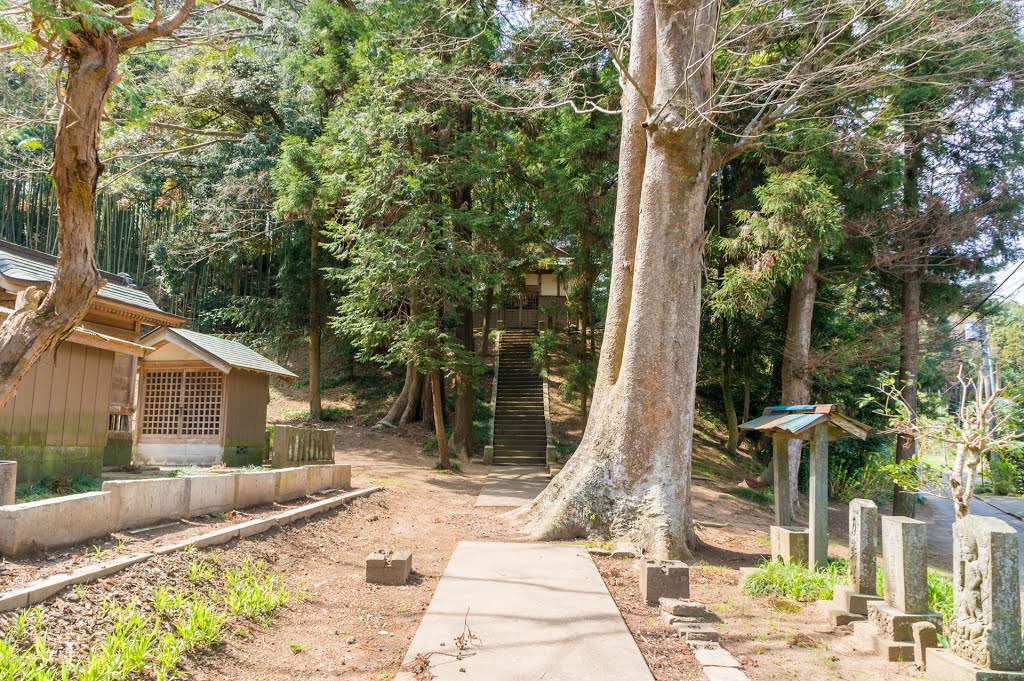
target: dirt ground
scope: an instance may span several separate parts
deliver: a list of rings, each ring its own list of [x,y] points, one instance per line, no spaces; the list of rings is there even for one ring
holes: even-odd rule
[[[393,680],[447,562],[459,540],[520,541],[500,516],[502,510],[474,507],[487,468],[472,462],[462,473],[442,474],[429,469],[433,458],[420,452],[417,432],[380,431],[354,425],[338,425],[337,462],[352,463],[354,487],[381,485],[384,490],[311,520],[207,551],[160,557],[90,586],[83,592],[65,592],[47,603],[47,637],[52,646],[87,646],[98,636],[88,608],[103,597],[123,598],[180,579],[186,561],[201,555],[222,564],[238,564],[248,556],[264,561],[297,596],[277,611],[269,628],[255,625],[236,630],[221,645],[192,662],[188,677],[201,680],[343,679],[353,681]],[[717,618],[725,647],[744,663],[746,673],[756,681],[775,679],[915,679],[913,671],[852,650],[844,629],[833,630],[815,607],[747,597],[738,587],[738,567],[756,564],[767,551],[768,510],[724,492],[734,483],[696,479],[692,506],[702,544],[691,569],[691,595],[707,604]],[[635,561],[596,558],[600,571],[657,681],[686,681],[704,678],[688,648],[640,597]],[[398,587],[376,586],[365,583],[364,557],[376,549],[412,549],[414,576],[409,585]],[[845,506],[832,508],[834,554],[843,554]],[[134,550],[153,538],[141,538],[130,547]],[[91,560],[85,555],[72,555],[66,560]]]

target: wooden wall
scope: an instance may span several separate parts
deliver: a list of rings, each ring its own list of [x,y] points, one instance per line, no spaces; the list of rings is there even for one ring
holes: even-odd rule
[[[239,446],[264,446],[266,437],[267,411],[269,396],[269,375],[260,373],[235,369],[227,376],[227,393],[226,416],[224,424],[224,447]]]
[[[0,457],[19,460],[18,481],[34,480],[46,475],[90,473],[99,475],[102,464],[102,454],[107,438],[113,352],[67,342],[62,342],[53,355],[45,355],[20,385],[16,394],[0,411]]]

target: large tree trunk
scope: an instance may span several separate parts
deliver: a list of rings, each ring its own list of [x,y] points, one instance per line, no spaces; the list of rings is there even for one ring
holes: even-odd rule
[[[456,376],[456,400],[452,434],[449,443],[449,447],[457,458],[467,462],[474,452],[473,441],[473,389],[475,379],[471,369]],[[474,353],[473,333],[473,312],[468,308],[463,308],[460,312],[461,319],[460,332],[463,348],[469,356]]]
[[[438,445],[439,460],[439,464],[442,469],[450,469],[450,463],[445,433],[440,382],[440,370],[434,370],[430,376],[430,385],[432,397],[434,429]]]
[[[15,310],[0,327],[0,406],[15,393],[20,382],[44,353],[54,348],[83,319],[93,298],[103,283],[94,263],[95,191],[103,166],[99,159],[99,131],[107,97],[118,79],[119,54],[117,44],[109,35],[84,32],[75,34],[75,42],[66,49],[67,79],[64,88],[64,100],[56,132],[52,172],[57,198],[58,220],[58,258],[55,277],[44,297],[41,291],[32,289],[19,296]]]
[[[631,72],[645,92],[654,94],[650,118],[644,121],[647,140],[641,196],[630,195],[630,174],[637,171],[637,146],[629,144],[644,105],[631,85],[624,86],[623,155],[620,159],[620,209],[628,223],[634,204],[638,210],[635,263],[616,246],[608,332],[602,355],[602,380],[580,448],[540,497],[521,511],[532,535],[548,539],[614,535],[628,537],[648,555],[659,558],[688,557],[695,542],[690,503],[690,482],[694,402],[700,311],[705,204],[711,165],[711,130],[703,111],[711,91],[711,70],[703,56],[709,53],[717,20],[717,3],[635,1]],[[628,264],[633,268],[632,277],[622,275]]]
[[[813,313],[817,290],[817,276],[819,256],[818,247],[815,243],[804,267],[801,278],[792,288],[790,300],[782,367],[782,401],[783,405],[806,404],[810,400],[809,361]],[[802,447],[802,441],[792,438],[788,443],[790,470],[790,496],[794,513],[799,506],[798,477]]]
[[[720,382],[728,432],[727,450],[734,455],[737,451],[739,442],[739,430],[736,410],[732,395],[732,348],[728,322],[724,317],[721,321],[720,376]]]
[[[309,298],[308,302],[309,332],[309,399],[311,419],[320,419],[322,414],[322,407],[320,381],[321,367],[321,347],[322,327],[320,311],[321,285],[321,276],[319,264],[319,239],[320,233],[319,226],[313,225],[311,232]]]
[[[490,341],[489,337],[491,330],[491,311],[494,301],[494,288],[489,286],[485,298],[483,319],[482,324],[481,358],[486,358],[490,353]]]
[[[910,409],[910,422],[915,423],[918,403],[918,391],[917,378],[920,348],[920,329],[923,270],[923,249],[918,240],[911,238],[904,241],[903,256],[900,337],[899,385],[902,398]],[[913,223],[919,218],[920,198],[920,172],[923,156],[917,127],[911,127],[906,134],[904,161],[904,217],[911,232],[916,232],[920,227]],[[916,490],[905,491],[895,484],[893,500],[893,514],[914,518],[916,512]],[[895,458],[898,463],[912,459],[917,451],[915,438],[910,433],[897,436]]]

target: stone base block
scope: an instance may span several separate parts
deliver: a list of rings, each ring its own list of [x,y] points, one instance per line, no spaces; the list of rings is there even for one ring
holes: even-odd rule
[[[843,626],[857,622],[866,621],[866,616],[851,613],[848,611],[834,606],[827,608],[827,616],[830,622],[834,626]]]
[[[805,528],[793,527],[771,526],[770,531],[772,559],[787,562],[793,562],[807,565],[809,556],[809,531]]]
[[[348,464],[333,464],[334,476],[333,487],[336,489],[347,489],[351,488],[351,473],[352,467]]]
[[[839,586],[834,589],[833,603],[836,607],[856,615],[862,615],[866,617],[868,613],[868,605],[873,602],[878,602],[883,600],[881,596],[856,593],[851,586]]]
[[[893,641],[886,636],[879,633],[874,624],[868,621],[852,623],[855,647],[860,650],[877,654],[891,662],[914,662],[914,647],[913,643]]]
[[[121,480],[107,481],[102,484],[102,491],[112,493],[113,509],[116,529],[132,529],[144,527],[168,521],[177,521],[186,516],[186,500],[189,481],[187,477],[140,480]]]
[[[483,464],[493,464],[493,445],[485,445],[483,451]]]
[[[235,508],[240,509],[271,504],[275,499],[277,471],[244,472],[237,476],[237,484]]]
[[[312,494],[321,492],[321,491],[334,488],[334,469],[333,465],[311,465],[305,467],[307,475],[307,494]]]
[[[639,563],[639,580],[641,593],[649,605],[658,605],[661,598],[689,599],[689,589],[688,565],[680,561],[666,561],[644,560]]]
[[[937,631],[934,625],[929,622],[917,622],[912,627],[915,652],[915,660],[919,669],[927,669],[927,664],[928,650],[938,648]]]
[[[275,492],[275,499],[279,502],[297,499],[305,496],[308,488],[308,477],[306,467],[295,467],[291,468],[285,468],[275,471],[277,474]]]
[[[188,477],[188,488],[185,517],[193,517],[215,513],[225,513],[232,510],[234,506],[237,482],[235,474]]]
[[[934,624],[937,631],[941,632],[942,616],[934,612],[919,614],[906,614],[883,602],[873,602],[868,605],[868,619],[876,628],[879,633],[894,641],[903,642],[913,642],[913,636],[912,625],[918,622],[930,622]]]
[[[0,507],[0,553],[9,557],[18,557],[31,553],[34,549],[70,545],[107,535],[114,530],[115,512],[113,495],[109,492],[91,492],[52,498],[39,501]]]
[[[697,601],[688,599],[666,598],[662,597],[658,602],[661,611],[676,617],[701,618],[706,616],[706,607],[704,603]]]
[[[388,585],[401,585],[406,583],[411,573],[412,563],[412,552],[395,552],[389,555],[383,552],[377,551],[366,557],[366,581],[370,583]]]
[[[947,649],[933,649],[928,651],[927,664],[927,678],[931,681],[1024,681],[1024,671],[999,671],[983,669],[975,666],[970,662],[957,656]]]
[[[680,622],[673,625],[680,637],[688,641],[707,641],[718,642],[720,639],[720,634],[708,625],[703,623],[686,623]]]

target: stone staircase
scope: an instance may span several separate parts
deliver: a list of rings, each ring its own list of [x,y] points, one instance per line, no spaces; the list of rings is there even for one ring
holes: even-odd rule
[[[498,465],[532,465],[545,466],[547,438],[544,412],[543,379],[533,371],[531,356],[531,344],[537,332],[518,330],[507,330],[502,332],[500,339],[498,380],[494,424],[493,447],[493,464]]]

